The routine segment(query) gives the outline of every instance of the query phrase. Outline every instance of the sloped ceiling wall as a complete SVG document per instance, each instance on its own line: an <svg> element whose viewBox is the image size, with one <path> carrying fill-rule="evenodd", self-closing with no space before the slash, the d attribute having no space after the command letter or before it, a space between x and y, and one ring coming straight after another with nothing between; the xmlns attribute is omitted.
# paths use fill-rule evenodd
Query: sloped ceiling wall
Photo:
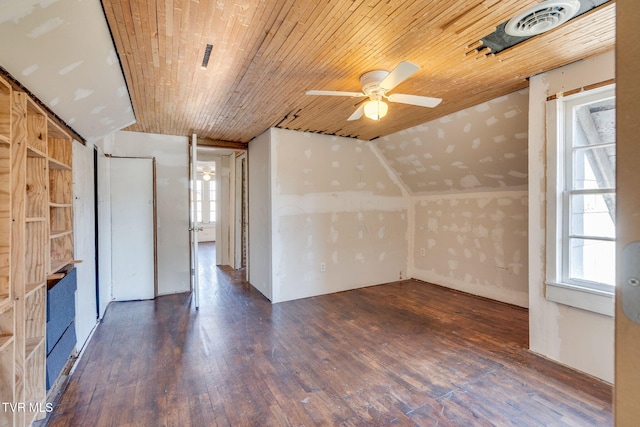
<svg viewBox="0 0 640 427"><path fill-rule="evenodd" d="M83 137L89 140L93 140L134 123L135 119L125 81L100 2L96 0L2 0L0 7L0 65Z"/></svg>
<svg viewBox="0 0 640 427"><path fill-rule="evenodd" d="M414 195L437 193L492 191L520 189L527 190L528 88L458 112L444 117L376 140L376 145L388 161L390 165Z"/></svg>

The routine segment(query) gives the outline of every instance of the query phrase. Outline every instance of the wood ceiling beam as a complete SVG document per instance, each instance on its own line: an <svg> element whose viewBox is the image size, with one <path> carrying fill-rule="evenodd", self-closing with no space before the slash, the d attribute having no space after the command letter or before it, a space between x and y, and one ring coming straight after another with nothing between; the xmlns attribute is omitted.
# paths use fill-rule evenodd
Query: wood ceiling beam
<svg viewBox="0 0 640 427"><path fill-rule="evenodd" d="M197 146L204 147L208 147L221 148L246 151L248 148L248 143L219 140L209 139L210 138L197 137Z"/></svg>

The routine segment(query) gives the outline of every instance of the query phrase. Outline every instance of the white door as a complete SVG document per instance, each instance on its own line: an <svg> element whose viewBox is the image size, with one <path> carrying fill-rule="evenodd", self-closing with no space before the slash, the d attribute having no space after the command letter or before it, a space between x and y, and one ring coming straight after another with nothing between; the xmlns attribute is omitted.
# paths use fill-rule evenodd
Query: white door
<svg viewBox="0 0 640 427"><path fill-rule="evenodd" d="M113 300L124 301L130 300L153 299L155 295L154 232L154 170L153 159L141 158L115 158L111 158L111 209L112 231L112 266Z"/></svg>

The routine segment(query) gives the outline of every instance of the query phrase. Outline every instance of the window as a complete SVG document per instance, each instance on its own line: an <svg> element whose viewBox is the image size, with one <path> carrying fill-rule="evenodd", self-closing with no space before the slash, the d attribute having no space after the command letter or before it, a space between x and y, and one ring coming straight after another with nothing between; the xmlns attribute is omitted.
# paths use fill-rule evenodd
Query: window
<svg viewBox="0 0 640 427"><path fill-rule="evenodd" d="M203 179L202 177L196 181L196 219L199 224L206 224L215 223L216 219L216 186L215 175L212 173L208 173L208 179Z"/></svg>
<svg viewBox="0 0 640 427"><path fill-rule="evenodd" d="M607 87L557 99L549 102L547 106L548 143L547 230L547 299L604 314L613 315L613 296L615 284L615 96L613 87Z"/></svg>

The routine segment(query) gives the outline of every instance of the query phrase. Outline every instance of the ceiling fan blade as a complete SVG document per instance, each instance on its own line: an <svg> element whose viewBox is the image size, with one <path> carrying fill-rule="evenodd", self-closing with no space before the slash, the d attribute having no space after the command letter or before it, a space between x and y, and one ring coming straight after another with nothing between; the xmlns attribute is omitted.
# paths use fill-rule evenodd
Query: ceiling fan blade
<svg viewBox="0 0 640 427"><path fill-rule="evenodd" d="M385 77L380 83L380 87L386 91L390 91L413 74L421 68L417 65L407 61L402 61L392 70L390 74Z"/></svg>
<svg viewBox="0 0 640 427"><path fill-rule="evenodd" d="M425 107L433 108L441 103L442 99L430 97L413 95L401 94L392 94L388 96L388 101L393 102L414 105Z"/></svg>
<svg viewBox="0 0 640 427"><path fill-rule="evenodd" d="M359 97L366 96L364 93L360 92L353 92L337 91L315 90L310 90L306 92L306 95L311 95L334 96L338 96Z"/></svg>
<svg viewBox="0 0 640 427"><path fill-rule="evenodd" d="M363 116L364 112L364 104L363 104L346 120L350 121L354 121L359 119Z"/></svg>

